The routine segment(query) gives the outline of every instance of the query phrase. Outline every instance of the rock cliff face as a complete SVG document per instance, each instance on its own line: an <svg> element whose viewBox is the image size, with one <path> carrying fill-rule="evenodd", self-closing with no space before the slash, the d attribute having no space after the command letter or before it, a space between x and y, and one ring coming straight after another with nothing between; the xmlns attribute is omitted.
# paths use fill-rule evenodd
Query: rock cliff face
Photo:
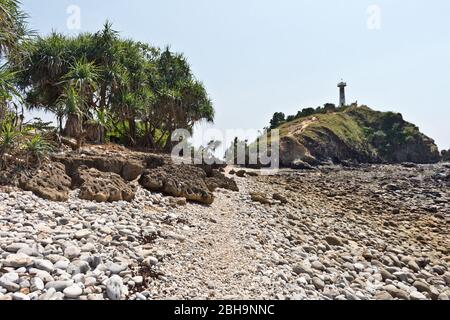
<svg viewBox="0 0 450 320"><path fill-rule="evenodd" d="M450 149L448 150L443 150L442 153L441 151L442 161L446 162L450 162Z"/></svg>
<svg viewBox="0 0 450 320"><path fill-rule="evenodd" d="M218 188L228 189L234 191L239 191L235 181L227 177L213 166L205 165L199 166L174 164L169 156L145 153L141 153L124 150L112 152L105 152L101 150L94 150L94 152L85 152L80 154L74 152L55 154L40 167L27 169L18 167L0 171L0 185L15 186L27 191L31 191L42 198L54 201L67 201L71 190L79 189L78 198L86 200L101 202L132 201L135 197L137 184L140 184L143 188L168 196L184 198L183 202L190 201L208 205L212 204L214 200L213 192Z"/></svg>
<svg viewBox="0 0 450 320"><path fill-rule="evenodd" d="M332 162L337 163L349 161L359 163L400 163L404 162L421 163L437 163L441 158L438 149L433 140L420 132L418 127L404 120L401 114L389 112L381 112L375 111L365 106L351 107L344 111L325 114L320 114L294 120L280 126L280 162L282 166L291 167L298 167L300 163L315 164L323 162Z"/></svg>

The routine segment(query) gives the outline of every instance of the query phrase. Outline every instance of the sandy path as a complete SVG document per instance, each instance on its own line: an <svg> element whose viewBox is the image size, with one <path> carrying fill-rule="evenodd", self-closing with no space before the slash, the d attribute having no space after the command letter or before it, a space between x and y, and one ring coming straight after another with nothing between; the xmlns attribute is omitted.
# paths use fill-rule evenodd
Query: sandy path
<svg viewBox="0 0 450 320"><path fill-rule="evenodd" d="M185 229L186 240L177 244L173 259L168 260L163 266L163 270L167 270L167 275L170 280L166 284L167 294L172 294L177 297L181 295L186 298L241 298L246 296L250 297L262 294L257 285L259 280L257 275L258 261L258 253L252 245L254 236L260 234L255 229L255 221L245 212L249 209L241 202L239 206L237 199L247 192L242 185L240 192L234 194L227 191L218 192L214 204L210 207L200 207L196 205L188 205L183 212L176 212L181 215L186 216L189 221L189 230Z"/></svg>

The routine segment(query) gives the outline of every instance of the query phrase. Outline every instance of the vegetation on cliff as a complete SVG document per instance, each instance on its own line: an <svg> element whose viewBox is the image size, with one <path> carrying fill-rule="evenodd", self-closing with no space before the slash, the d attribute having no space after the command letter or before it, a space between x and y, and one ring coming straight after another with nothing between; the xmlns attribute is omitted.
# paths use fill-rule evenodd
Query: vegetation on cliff
<svg viewBox="0 0 450 320"><path fill-rule="evenodd" d="M440 160L439 151L433 140L421 133L418 127L404 120L400 113L374 111L366 106L353 105L334 109L330 108L324 113L322 108L317 112L313 112L308 116L295 118L291 121L284 122L279 126L281 141L281 164L289 166L296 161L314 162L331 160L337 162L348 160L362 162L380 163L384 162L391 163L407 162L424 163L434 163Z"/></svg>

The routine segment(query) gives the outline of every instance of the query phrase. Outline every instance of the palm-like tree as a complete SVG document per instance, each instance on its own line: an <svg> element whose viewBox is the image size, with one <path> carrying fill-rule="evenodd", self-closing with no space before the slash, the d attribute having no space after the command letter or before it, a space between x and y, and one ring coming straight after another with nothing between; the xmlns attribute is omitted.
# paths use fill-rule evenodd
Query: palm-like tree
<svg viewBox="0 0 450 320"><path fill-rule="evenodd" d="M0 0L0 86L0 121L6 116L7 106L13 97L20 97L20 94L16 87L17 74L11 68L10 62L15 61L21 52L21 42L29 32L26 26L27 15L20 10L20 2L16 0Z"/></svg>
<svg viewBox="0 0 450 320"><path fill-rule="evenodd" d="M3 101L7 101L11 99L14 95L18 96L20 94L15 86L15 81L16 73L11 70L7 65L3 65L1 66L0 67L0 103Z"/></svg>
<svg viewBox="0 0 450 320"><path fill-rule="evenodd" d="M59 99L66 89L65 85L62 81L62 77L68 72L71 60L68 44L68 39L63 35L53 32L49 37L45 38L38 37L32 41L27 43L27 49L22 58L19 62L14 63L14 68L18 73L18 86L25 94L25 99L29 109L41 109L53 112L57 106Z"/></svg>
<svg viewBox="0 0 450 320"><path fill-rule="evenodd" d="M28 32L26 25L27 15L20 10L20 1L16 0L0 0L0 58L12 52L18 48L19 42Z"/></svg>
<svg viewBox="0 0 450 320"><path fill-rule="evenodd" d="M103 142L106 129L113 128L129 144L140 144L156 148L170 148L170 135L176 128L185 128L191 130L197 121L212 121L214 116L212 104L202 83L196 80L186 59L182 54L173 53L168 47L162 50L139 42L120 39L117 32L112 29L111 24L107 22L102 30L94 34L85 33L73 38L54 33L44 38L37 38L27 45L27 51L22 60L14 66L19 73L19 87L24 91L28 108L37 108L53 112L57 118L61 130L64 118L66 119L65 134L76 138L83 134L83 124L95 122L101 130L99 140ZM98 115L105 120L101 124Z"/></svg>
<svg viewBox="0 0 450 320"><path fill-rule="evenodd" d="M68 100L67 119L65 131L65 134L71 137L75 137L77 140L78 146L81 147L84 136L84 131L83 126L84 122L92 118L89 108L92 102L92 97L97 87L97 82L99 78L100 69L92 62L87 62L84 58L79 61L76 61L68 73L63 77L67 85L67 96Z"/></svg>

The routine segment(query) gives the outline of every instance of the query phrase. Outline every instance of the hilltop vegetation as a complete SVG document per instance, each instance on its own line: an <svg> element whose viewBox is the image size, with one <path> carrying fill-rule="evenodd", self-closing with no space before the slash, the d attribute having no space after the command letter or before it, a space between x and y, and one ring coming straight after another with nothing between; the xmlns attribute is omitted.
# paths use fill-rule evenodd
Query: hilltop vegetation
<svg viewBox="0 0 450 320"><path fill-rule="evenodd" d="M439 151L433 140L421 133L418 127L404 120L401 114L390 112L381 112L375 111L366 106L351 105L326 112L322 109L307 116L295 118L291 121L284 122L275 128L280 130L281 144L281 164L287 166L293 166L297 163L306 162L312 164L330 160L334 162L349 161L376 163L398 163L403 162L426 163L434 163L440 160Z"/></svg>

